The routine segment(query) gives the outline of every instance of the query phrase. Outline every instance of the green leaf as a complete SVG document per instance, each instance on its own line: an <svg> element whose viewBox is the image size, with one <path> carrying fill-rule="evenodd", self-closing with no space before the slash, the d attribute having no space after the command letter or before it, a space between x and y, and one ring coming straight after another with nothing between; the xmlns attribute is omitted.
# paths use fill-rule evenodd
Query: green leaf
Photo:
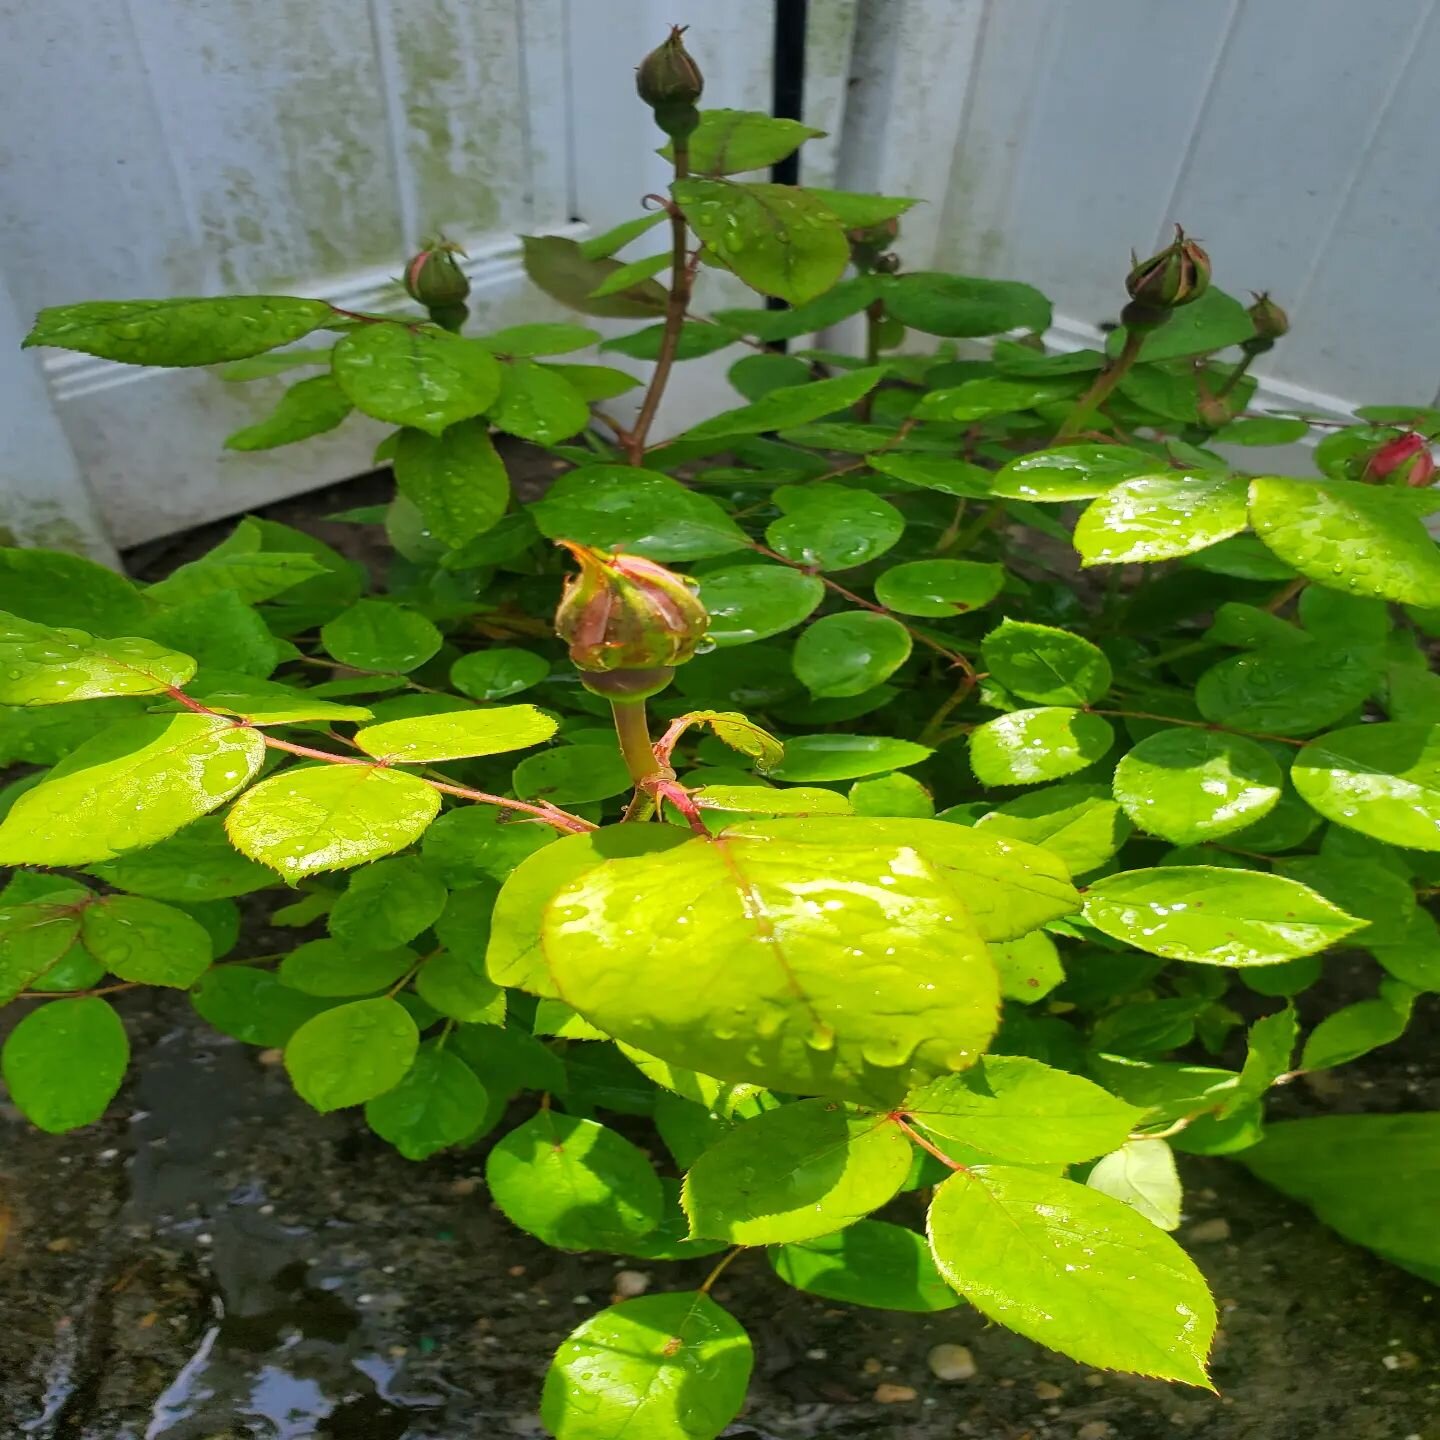
<svg viewBox="0 0 1440 1440"><path fill-rule="evenodd" d="M79 629L93 635L121 636L139 633L150 614L150 607L132 582L108 568L84 557L53 550L0 548L0 610L39 624Z"/></svg>
<svg viewBox="0 0 1440 1440"><path fill-rule="evenodd" d="M691 179L672 182L671 193L687 221L711 253L752 288L799 306L820 296L840 280L850 260L850 246L840 219L821 201L797 187L765 183L744 185L725 181Z"/></svg>
<svg viewBox="0 0 1440 1440"><path fill-rule="evenodd" d="M105 896L97 899L83 911L81 931L84 946L113 974L124 981L188 989L210 966L214 957L211 939L204 926L183 911L154 900L130 896Z"/></svg>
<svg viewBox="0 0 1440 1440"><path fill-rule="evenodd" d="M830 1301L925 1314L954 1308L961 1302L957 1294L946 1284L923 1237L899 1225L873 1220L860 1220L837 1233L770 1250L770 1263L779 1278L796 1288Z"/></svg>
<svg viewBox="0 0 1440 1440"><path fill-rule="evenodd" d="M490 1100L483 1085L460 1057L436 1042L428 1042L419 1048L412 1066L395 1087L365 1103L366 1124L407 1158L417 1162L469 1138L484 1121Z"/></svg>
<svg viewBox="0 0 1440 1440"><path fill-rule="evenodd" d="M1269 1125L1261 1142L1241 1155L1241 1162L1268 1184L1311 1207L1321 1220L1352 1241L1433 1281L1440 1275L1440 1230L1434 1223L1434 1198L1440 1183L1440 1111L1386 1115L1334 1115Z"/></svg>
<svg viewBox="0 0 1440 1440"><path fill-rule="evenodd" d="M761 815L849 815L852 808L848 801L832 791L818 788L792 787L781 789L759 786L716 784L707 784L692 792L692 798L701 809Z"/></svg>
<svg viewBox="0 0 1440 1440"><path fill-rule="evenodd" d="M486 1162L486 1178L495 1204L512 1222L557 1250L622 1249L657 1227L663 1206L659 1180L642 1151L614 1131L594 1121L546 1109L507 1134L492 1150Z"/></svg>
<svg viewBox="0 0 1440 1440"><path fill-rule="evenodd" d="M537 745L554 736L558 725L554 717L530 705L520 704L395 720L364 728L355 733L355 742L361 750L391 764L420 764L501 753Z"/></svg>
<svg viewBox="0 0 1440 1440"><path fill-rule="evenodd" d="M344 336L336 346L332 363L335 380L357 409L380 420L438 435L450 425L485 412L496 400L501 386L501 365L484 346L433 327L386 322L366 325Z"/></svg>
<svg viewBox="0 0 1440 1440"><path fill-rule="evenodd" d="M1047 849L1062 860L1072 875L1082 875L1103 865L1115 855L1132 831L1126 816L1102 786L1062 785L1039 790L1019 797L982 816L975 827L983 833L991 831Z"/></svg>
<svg viewBox="0 0 1440 1440"><path fill-rule="evenodd" d="M905 530L903 513L882 497L828 482L803 486L782 486L773 495L784 514L768 526L766 536L769 545L786 559L801 565L826 570L843 570L868 562L893 547Z"/></svg>
<svg viewBox="0 0 1440 1440"><path fill-rule="evenodd" d="M983 638L982 658L992 677L1017 697L1041 704L1083 706L1099 699L1107 692L1112 681L1111 665L1102 651L1091 642L1063 629L1007 619Z"/></svg>
<svg viewBox="0 0 1440 1440"><path fill-rule="evenodd" d="M0 826L0 864L84 865L157 843L237 794L258 770L266 752L261 734L222 718L186 713L143 716L120 721L73 751L43 781L18 799Z"/></svg>
<svg viewBox="0 0 1440 1440"><path fill-rule="evenodd" d="M739 335L725 326L704 322L686 322L681 328L675 359L684 361L708 355L738 342ZM598 347L604 352L611 352L642 360L657 360L665 333L664 324L656 324L624 336L610 337Z"/></svg>
<svg viewBox="0 0 1440 1440"><path fill-rule="evenodd" d="M1273 964L1318 952L1339 942L1363 924L1296 881L1254 871L1202 866L1172 866L1110 875L1092 883L1085 902L1085 920L1105 934L1151 954L1198 963L1234 966Z"/></svg>
<svg viewBox="0 0 1440 1440"><path fill-rule="evenodd" d="M1200 551L1245 529L1247 522L1245 480L1222 473L1178 473L1145 475L1116 484L1088 506L1075 526L1074 543L1085 566L1160 561Z"/></svg>
<svg viewBox="0 0 1440 1440"><path fill-rule="evenodd" d="M461 693L479 701L490 701L504 699L534 686L549 675L550 666L544 657L529 651L514 648L498 647L462 655L452 666L450 672L451 684Z"/></svg>
<svg viewBox="0 0 1440 1440"><path fill-rule="evenodd" d="M395 481L400 492L418 508L429 533L453 550L494 526L505 512L510 496L509 478L482 419L455 424L438 436L410 427L401 431L394 459Z"/></svg>
<svg viewBox="0 0 1440 1440"><path fill-rule="evenodd" d="M1201 714L1214 723L1275 735L1305 734L1333 725L1363 703L1379 682L1383 671L1383 654L1376 646L1325 645L1300 637L1300 644L1268 644L1254 652L1224 659L1201 675L1194 695Z"/></svg>
<svg viewBox="0 0 1440 1440"><path fill-rule="evenodd" d="M1345 1064L1375 1049L1399 1039L1409 1022L1416 992L1396 981L1383 981L1379 997L1347 1005L1325 1016L1306 1038L1300 1057L1300 1069L1309 1072Z"/></svg>
<svg viewBox="0 0 1440 1440"><path fill-rule="evenodd" d="M418 839L440 808L440 792L417 778L376 765L336 764L286 770L258 784L236 802L226 819L227 834L240 851L292 881L321 871L348 868L393 853Z"/></svg>
<svg viewBox="0 0 1440 1440"><path fill-rule="evenodd" d="M520 862L535 851L557 840L556 832L547 825L495 807L467 806L444 813L426 832L422 844L422 856L444 883L452 889L476 885L488 877L502 882Z"/></svg>
<svg viewBox="0 0 1440 1440"><path fill-rule="evenodd" d="M887 313L902 324L929 334L955 338L989 336L1017 329L1045 332L1051 325L1051 304L1042 293L1028 285L1017 282L950 275L936 272L917 272L889 278L883 290Z"/></svg>
<svg viewBox="0 0 1440 1440"><path fill-rule="evenodd" d="M543 445L555 444L580 432L590 423L590 412L587 402L566 378L551 368L523 359L508 362L503 366L499 396L489 413L492 421L499 429Z"/></svg>
<svg viewBox="0 0 1440 1440"><path fill-rule="evenodd" d="M920 782L905 774L893 773L872 779L858 781L849 788L849 799L855 813L863 816L932 819L935 812L932 794Z"/></svg>
<svg viewBox="0 0 1440 1440"><path fill-rule="evenodd" d="M405 1008L390 997L354 1001L324 1010L298 1027L285 1046L284 1063L298 1094L321 1114L363 1103L394 1088L408 1072L415 1058L418 1042L417 1026Z"/></svg>
<svg viewBox="0 0 1440 1440"><path fill-rule="evenodd" d="M921 201L916 198L885 196L834 190L815 186L806 186L807 192L821 199L841 220L847 229L870 228L890 219L899 217Z"/></svg>
<svg viewBox="0 0 1440 1440"><path fill-rule="evenodd" d="M0 1055L0 1069L13 1102L35 1126L54 1135L98 1121L119 1089L129 1058L129 1045L124 1028L111 1006L97 997L50 1000L29 1013L12 1030Z"/></svg>
<svg viewBox="0 0 1440 1440"><path fill-rule="evenodd" d="M282 648L263 617L232 591L224 591L164 609L145 626L146 638L162 646L191 655L202 672L189 688L197 697L207 699L221 690L238 688L256 695L267 690L264 679L274 670L282 655ZM304 693L284 685L268 690L270 695L286 695L295 703Z"/></svg>
<svg viewBox="0 0 1440 1440"><path fill-rule="evenodd" d="M633 781L618 749L588 745L557 746L521 760L512 773L512 787L521 798L562 806L595 802L625 793L633 788Z"/></svg>
<svg viewBox="0 0 1440 1440"><path fill-rule="evenodd" d="M962 499L990 499L993 476L991 472L967 461L944 456L874 453L865 457L869 467L881 473L913 485Z"/></svg>
<svg viewBox="0 0 1440 1440"><path fill-rule="evenodd" d="M783 747L774 736L742 713L703 710L690 712L682 718L692 724L705 724L727 746L753 760L757 770L768 773L781 763L784 753Z"/></svg>
<svg viewBox="0 0 1440 1440"><path fill-rule="evenodd" d="M167 687L184 685L196 673L194 659L142 638L96 639L78 630L54 628L0 613L0 703L15 705L44 705L106 697L165 693Z"/></svg>
<svg viewBox="0 0 1440 1440"><path fill-rule="evenodd" d="M738 564L707 572L701 579L699 599L711 618L707 637L721 647L745 644L779 634L803 622L824 599L824 583L817 577L774 564Z"/></svg>
<svg viewBox="0 0 1440 1440"><path fill-rule="evenodd" d="M1217 1113L1219 1119L1228 1119L1264 1094L1278 1079L1290 1072L1299 1032L1298 1020L1294 1009L1288 1006L1282 1010L1256 1020L1249 1028L1246 1044L1246 1056L1238 1084Z"/></svg>
<svg viewBox="0 0 1440 1440"><path fill-rule="evenodd" d="M567 539L608 549L621 548L660 561L692 560L729 553L747 546L747 537L718 503L661 474L620 465L592 465L561 475L544 497L529 507L541 532L551 539Z"/></svg>
<svg viewBox="0 0 1440 1440"><path fill-rule="evenodd" d="M356 722L371 719L371 712L363 707L339 704L309 697L307 692L246 675L230 676L212 673L209 678L191 686L190 691L204 702L206 708L242 718L255 725L279 725L305 721Z"/></svg>
<svg viewBox="0 0 1440 1440"><path fill-rule="evenodd" d="M402 674L416 668L437 653L443 642L440 633L432 623L422 615L391 602L361 599L326 624L321 629L321 642L328 653L343 664L358 669Z"/></svg>
<svg viewBox="0 0 1440 1440"><path fill-rule="evenodd" d="M931 617L955 616L987 604L997 596L1005 583L1004 567L998 564L940 559L905 562L884 571L875 580L875 595L882 605L903 614Z"/></svg>
<svg viewBox="0 0 1440 1440"><path fill-rule="evenodd" d="M1034 1003L1063 983L1065 977L1057 948L1049 936L1040 931L1035 931L1008 942L991 945L991 955L999 973L1002 997L1025 1004Z"/></svg>
<svg viewBox="0 0 1440 1440"><path fill-rule="evenodd" d="M700 123L686 140L691 173L708 176L725 175L767 168L794 153L806 139L824 137L825 132L790 119L778 118L765 113L728 109L700 111ZM673 141L656 152L666 159L674 159Z"/></svg>
<svg viewBox="0 0 1440 1440"><path fill-rule="evenodd" d="M715 311L712 318L733 334L745 334L766 342L802 337L827 328L865 309L879 294L878 278L870 275L856 275L844 280L806 304L778 310L758 309L730 309ZM810 194L824 194L811 188Z"/></svg>
<svg viewBox="0 0 1440 1440"><path fill-rule="evenodd" d="M695 1237L721 1239L731 1244L760 1245L799 1241L832 1232L888 1203L903 1185L911 1165L910 1141L888 1115L849 1111L831 1101L820 1099L789 1104L744 1121L700 1157L686 1175L681 1199Z"/></svg>
<svg viewBox="0 0 1440 1440"><path fill-rule="evenodd" d="M987 785L1021 785L1043 783L1084 769L1109 752L1115 738L1112 726L1102 717L1072 708L1048 707L1013 711L979 725L970 735L970 764L978 780Z"/></svg>
<svg viewBox="0 0 1440 1440"><path fill-rule="evenodd" d="M417 993L442 1016L467 1023L503 1023L506 1010L505 994L487 978L479 962L447 950L430 958L418 974L416 982ZM464 892L468 896L476 892Z"/></svg>
<svg viewBox="0 0 1440 1440"><path fill-rule="evenodd" d="M433 924L444 908L449 892L417 856L404 856L376 862L355 873L330 910L327 926L333 938L354 950L388 950L405 945Z"/></svg>
<svg viewBox="0 0 1440 1440"><path fill-rule="evenodd" d="M911 636L903 625L891 617L864 611L850 611L822 617L802 633L792 654L795 673L815 697L841 697L859 695L890 678L911 655Z"/></svg>
<svg viewBox="0 0 1440 1440"><path fill-rule="evenodd" d="M1215 1307L1202 1276L1182 1249L1152 1223L1109 1195L1035 1170L986 1165L955 1174L937 1190L929 1214L929 1235L939 1269L947 1282L989 1318L1085 1364L1135 1372L1210 1388L1204 1365L1216 1325Z"/></svg>
<svg viewBox="0 0 1440 1440"><path fill-rule="evenodd" d="M400 948L383 950L326 938L307 942L285 956L277 973L284 986L309 996L326 997L347 997L369 995L388 988L408 972L417 959L411 950Z"/></svg>
<svg viewBox="0 0 1440 1440"><path fill-rule="evenodd" d="M1154 472L1155 458L1123 444L1079 443L1040 451L1010 460L994 475L992 494L1039 503L1059 503L1102 496L1116 484Z"/></svg>
<svg viewBox="0 0 1440 1440"><path fill-rule="evenodd" d="M224 442L225 448L245 452L269 449L297 442L334 429L342 423L352 411L352 404L331 375L325 374L301 381L284 392L275 410L264 420L233 433Z"/></svg>
<svg viewBox="0 0 1440 1440"><path fill-rule="evenodd" d="M984 377L967 381L956 387L932 390L921 399L914 412L916 418L968 424L995 416L1012 414L1070 398L1084 388L1084 376L1048 378L1024 378Z"/></svg>
<svg viewBox="0 0 1440 1440"><path fill-rule="evenodd" d="M1319 737L1299 751L1291 771L1292 784L1303 799L1327 820L1388 843L1426 851L1440 850L1440 726L1382 723L1356 726Z"/></svg>
<svg viewBox="0 0 1440 1440"><path fill-rule="evenodd" d="M222 594L229 594L246 604L258 604L323 575L324 567L315 557L302 553L213 553L178 568L163 580L151 585L147 592L149 598L170 607L187 605Z"/></svg>
<svg viewBox="0 0 1440 1440"><path fill-rule="evenodd" d="M1265 476L1250 483L1250 520L1257 534L1276 555L1317 584L1344 592L1422 606L1440 605L1440 554L1412 502L1413 494L1345 480L1319 482Z"/></svg>
<svg viewBox="0 0 1440 1440"><path fill-rule="evenodd" d="M505 882L494 907L486 963L489 974L497 984L524 989L543 996L555 996L541 948L541 929L546 908L556 892L609 858L636 855L676 846L685 842L689 833L663 824L618 826L566 837L521 860Z"/></svg>
<svg viewBox="0 0 1440 1440"><path fill-rule="evenodd" d="M89 867L91 874L118 889L160 900L195 903L247 894L273 883L272 873L238 853L228 841L220 817L204 817L191 823L172 836L146 848L135 850Z"/></svg>
<svg viewBox="0 0 1440 1440"><path fill-rule="evenodd" d="M248 966L222 966L212 968L198 983L192 992L192 1001L197 1012L216 1029L245 1043L270 1048L283 1047L302 1024L329 1008L329 1001L305 995L283 983L278 975Z"/></svg>
<svg viewBox="0 0 1440 1440"><path fill-rule="evenodd" d="M586 364L552 363L543 368L564 379L587 404L608 400L625 394L641 385L641 380L625 371L612 367Z"/></svg>
<svg viewBox="0 0 1440 1440"><path fill-rule="evenodd" d="M570 308L591 316L626 318L658 316L665 312L666 290L654 281L642 281L623 293L594 298L592 293L610 275L620 268L619 262L605 258L590 258L576 241L561 236L521 236L526 275L540 290ZM638 227L625 237L626 242L650 227L631 222Z"/></svg>
<svg viewBox="0 0 1440 1440"><path fill-rule="evenodd" d="M507 327L479 338L479 342L492 352L512 359L574 352L589 347L601 339L600 333L589 327L566 323L536 322ZM645 218L647 228L663 218L663 212Z"/></svg>
<svg viewBox="0 0 1440 1440"><path fill-rule="evenodd" d="M740 1324L705 1293L695 1291L643 1296L613 1305L584 1321L560 1346L545 1378L540 1418L557 1440L613 1440L622 1435L638 1440L714 1440L740 1412L753 1364L751 1342Z"/></svg>
<svg viewBox="0 0 1440 1440"><path fill-rule="evenodd" d="M771 772L772 777L790 783L827 782L859 778L907 768L927 759L933 752L927 747L902 739L881 736L828 733L795 737L786 743L784 761Z"/></svg>
<svg viewBox="0 0 1440 1440"><path fill-rule="evenodd" d="M552 899L543 918L544 954L554 986L577 1011L608 1033L657 1055L729 1080L745 1080L789 1091L888 1103L905 1090L910 1066L930 1074L966 1065L990 1038L996 1018L998 983L982 941L945 876L907 845L892 840L889 826L923 826L926 822L780 820L735 826L719 839L692 840L665 852L607 861L571 882ZM681 995L664 979L682 962L694 983ZM890 998L882 1011L855 1002L878 986ZM934 966L943 943L943 980Z"/></svg>
<svg viewBox="0 0 1440 1440"><path fill-rule="evenodd" d="M685 442L744 435L754 435L810 422L831 414L848 410L874 388L886 373L883 365L858 370L830 379L780 387L770 391L754 403L719 414L687 430L682 438Z"/></svg>
<svg viewBox="0 0 1440 1440"><path fill-rule="evenodd" d="M1114 795L1132 821L1141 829L1181 845L1198 844L1240 831L1272 811L1282 794L1283 776L1275 760L1257 743L1244 737L1196 728L1173 727L1147 736L1119 761L1114 774Z"/></svg>
<svg viewBox="0 0 1440 1440"><path fill-rule="evenodd" d="M1256 418L1235 420L1221 427L1213 437L1215 443L1249 446L1270 446L1290 444L1303 440L1310 433L1310 426L1305 420L1266 416Z"/></svg>
<svg viewBox="0 0 1440 1440"><path fill-rule="evenodd" d="M285 345L335 321L337 312L323 301L277 296L226 296L206 298L85 302L42 310L23 346L43 345L72 350L127 364L174 367L207 365L241 359Z"/></svg>
<svg viewBox="0 0 1440 1440"><path fill-rule="evenodd" d="M912 1091L903 1102L904 1111L924 1129L941 1138L961 1142L999 1160L1020 1164L1077 1163L1122 1145L1144 1113L1112 1096L1092 1082L1027 1057L990 1055L961 1075L943 1076Z"/></svg>
<svg viewBox="0 0 1440 1440"><path fill-rule="evenodd" d="M1211 285L1199 298L1171 311L1165 323L1147 334L1140 353L1143 360L1150 362L1200 355L1239 344L1255 335L1254 324L1242 302ZM1107 347L1111 354L1118 354L1127 331L1122 325L1108 336Z"/></svg>
<svg viewBox="0 0 1440 1440"><path fill-rule="evenodd" d="M30 903L7 904L0 908L0 1004L5 1004L31 985L65 957L78 937L82 915L76 902L84 902L85 895L60 893L62 882L56 877L53 892Z"/></svg>
<svg viewBox="0 0 1440 1440"><path fill-rule="evenodd" d="M1164 1139L1143 1138L1129 1141L1116 1150L1098 1160L1086 1179L1087 1186L1124 1203L1162 1230L1173 1231L1179 1228L1182 1198L1182 1187L1171 1148Z"/></svg>

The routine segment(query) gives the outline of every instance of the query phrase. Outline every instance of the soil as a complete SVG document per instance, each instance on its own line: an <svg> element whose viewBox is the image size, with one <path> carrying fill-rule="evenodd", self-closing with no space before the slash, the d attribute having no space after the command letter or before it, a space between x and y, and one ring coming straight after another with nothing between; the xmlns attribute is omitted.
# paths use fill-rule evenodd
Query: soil
<svg viewBox="0 0 1440 1440"><path fill-rule="evenodd" d="M656 1290L697 1286L711 1262L662 1265L551 1251L512 1227L487 1201L483 1145L412 1165L370 1133L356 1114L316 1115L295 1099L275 1057L212 1034L180 996L146 992L121 1004L136 1056L126 1087L103 1122L61 1138L41 1135L0 1105L0 1435L5 1440L421 1440L543 1436L536 1412L541 1378L555 1345L575 1324L609 1302L618 1268L645 1270ZM783 1287L757 1252L745 1255L722 1276L713 1294L750 1329L757 1359L750 1397L731 1440L892 1437L896 1440L1159 1440L1188 1435L1206 1440L1440 1440L1440 1309L1430 1285L1343 1241L1230 1161L1181 1156L1188 1212L1179 1235L1211 1282L1223 1313L1212 1394L1084 1368L991 1325L967 1306L931 1317L832 1306ZM1440 1074L1431 1055L1440 1007L1428 1005L1403 1040L1340 1072L1288 1088L1275 1108L1285 1114L1440 1109ZM354 548L358 531L316 517L384 497L384 477L367 477L266 511ZM155 574L207 548L228 526L150 546L136 567ZM940 1342L970 1347L977 1373L966 1381L936 1380L925 1357ZM238 954L274 949L258 909ZM903 1197L894 1218L917 1219L916 1198Z"/></svg>

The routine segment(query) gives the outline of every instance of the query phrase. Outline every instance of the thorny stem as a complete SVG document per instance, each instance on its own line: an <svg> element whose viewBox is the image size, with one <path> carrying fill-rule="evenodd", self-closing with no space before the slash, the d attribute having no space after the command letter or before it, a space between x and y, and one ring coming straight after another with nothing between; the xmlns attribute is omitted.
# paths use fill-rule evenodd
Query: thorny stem
<svg viewBox="0 0 1440 1440"><path fill-rule="evenodd" d="M712 1288L726 1268L742 1253L745 1247L736 1247L728 1252L717 1263L699 1288L700 1293L709 1294Z"/></svg>
<svg viewBox="0 0 1440 1440"><path fill-rule="evenodd" d="M649 820L657 807L652 783L657 779L669 778L668 766L660 760L650 738L645 700L611 700L611 710L621 752L635 788L630 802L622 818L622 823Z"/></svg>
<svg viewBox="0 0 1440 1440"><path fill-rule="evenodd" d="M966 1167L957 1162L940 1150L936 1145L910 1125L901 1112L891 1112L889 1117L908 1138L951 1170L957 1172L964 1171Z"/></svg>
<svg viewBox="0 0 1440 1440"><path fill-rule="evenodd" d="M668 293L662 338L653 373L634 426L621 437L630 465L642 464L646 442L666 387L676 356L689 300L693 277L687 258L687 229L683 212L672 201L668 207L671 228L672 250L671 286ZM686 143L678 139L674 141L674 175L677 180L686 178L689 171L689 152Z"/></svg>
<svg viewBox="0 0 1440 1440"><path fill-rule="evenodd" d="M699 809L688 790L673 780L662 779L657 782L653 780L647 787L654 795L657 802L668 801L683 815L692 830L697 834L708 838L710 834Z"/></svg>
<svg viewBox="0 0 1440 1440"><path fill-rule="evenodd" d="M539 805L429 778L411 773L411 777L439 791L477 803L489 804L527 814L565 832L580 833L598 828L589 821L549 805ZM385 761L357 756L345 756L280 739L241 718L214 711L173 685L165 691L171 698L193 712L226 720L238 728L256 729L267 747L306 758L332 764L361 765L384 769Z"/></svg>
<svg viewBox="0 0 1440 1440"><path fill-rule="evenodd" d="M1123 348L1113 363L1100 373L1090 387L1079 399L1057 432L1052 443L1058 444L1071 439L1085 427L1091 415L1104 403L1138 358L1148 331L1131 326L1128 331Z"/></svg>

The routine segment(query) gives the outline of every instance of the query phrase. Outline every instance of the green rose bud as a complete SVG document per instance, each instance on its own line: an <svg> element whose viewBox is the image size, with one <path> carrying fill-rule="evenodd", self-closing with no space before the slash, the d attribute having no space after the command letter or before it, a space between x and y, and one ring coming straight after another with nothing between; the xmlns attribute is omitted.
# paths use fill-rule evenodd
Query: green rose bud
<svg viewBox="0 0 1440 1440"><path fill-rule="evenodd" d="M1289 332L1289 320L1285 311L1271 300L1267 293L1251 293L1255 295L1255 301L1247 312L1255 328L1255 336L1243 342L1241 348L1247 355L1258 356L1273 348L1275 341Z"/></svg>
<svg viewBox="0 0 1440 1440"><path fill-rule="evenodd" d="M1210 263L1207 254L1199 245L1185 236L1183 230L1177 224L1175 241L1153 257L1134 263L1126 281L1126 289L1135 303L1156 311L1168 311L1197 300L1210 285Z"/></svg>
<svg viewBox="0 0 1440 1440"><path fill-rule="evenodd" d="M656 121L660 128L678 142L689 136L700 123L696 103L703 92L703 77L694 60L685 49L682 38L685 27L672 27L671 33L664 43L648 54L636 70L636 83L639 96L654 110Z"/></svg>
<svg viewBox="0 0 1440 1440"><path fill-rule="evenodd" d="M470 291L470 283L456 257L465 253L458 245L441 240L429 245L412 258L406 266L403 283L408 294L426 307L433 322L450 331L459 332L469 314L465 301Z"/></svg>

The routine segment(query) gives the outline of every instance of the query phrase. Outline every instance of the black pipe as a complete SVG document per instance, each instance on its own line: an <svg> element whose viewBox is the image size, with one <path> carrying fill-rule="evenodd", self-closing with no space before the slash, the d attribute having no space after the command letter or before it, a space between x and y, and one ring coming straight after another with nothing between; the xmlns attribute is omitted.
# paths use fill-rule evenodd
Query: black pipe
<svg viewBox="0 0 1440 1440"><path fill-rule="evenodd" d="M803 113L808 0L775 0L771 113L778 118L803 120ZM771 182L779 184L797 185L800 177L800 155L798 147L796 152L771 167ZM789 308L784 300L766 296L766 308L771 309ZM785 348L782 341L776 348Z"/></svg>

